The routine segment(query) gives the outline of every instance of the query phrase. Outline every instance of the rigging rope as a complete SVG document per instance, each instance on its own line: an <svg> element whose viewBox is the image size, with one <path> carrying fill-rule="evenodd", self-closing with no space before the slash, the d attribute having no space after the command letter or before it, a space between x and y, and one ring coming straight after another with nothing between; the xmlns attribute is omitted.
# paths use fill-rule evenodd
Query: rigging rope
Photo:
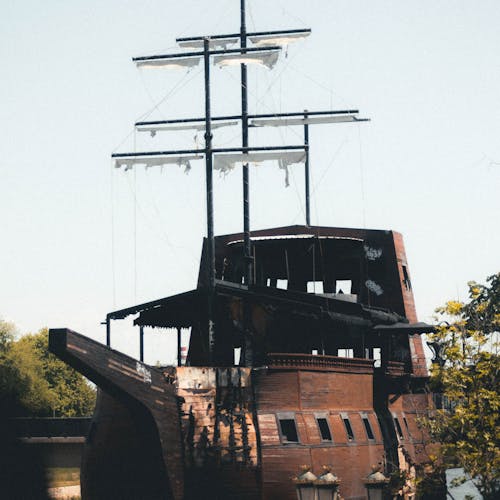
<svg viewBox="0 0 500 500"><path fill-rule="evenodd" d="M111 213L111 258L112 280L112 290L113 308L116 309L116 277L115 254L115 226L114 203L114 163L111 159L111 163L110 176L111 176L110 183Z"/></svg>
<svg viewBox="0 0 500 500"><path fill-rule="evenodd" d="M365 197L364 174L363 162L362 145L362 140L360 124L358 122L358 130L359 152L359 158L360 178L361 176L360 183L362 203L362 214L363 228L366 228L366 208Z"/></svg>

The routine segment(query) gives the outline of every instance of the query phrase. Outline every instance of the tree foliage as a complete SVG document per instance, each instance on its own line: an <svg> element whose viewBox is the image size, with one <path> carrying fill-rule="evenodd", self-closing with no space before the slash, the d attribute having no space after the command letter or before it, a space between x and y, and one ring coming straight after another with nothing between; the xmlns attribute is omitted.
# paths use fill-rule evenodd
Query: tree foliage
<svg viewBox="0 0 500 500"><path fill-rule="evenodd" d="M0 321L0 407L3 412L12 416L51 416L64 417L85 416L91 414L95 403L95 390L89 385L84 377L54 356L48 350L48 329L42 329L37 334L25 335L15 341L15 330L12 324Z"/></svg>
<svg viewBox="0 0 500 500"><path fill-rule="evenodd" d="M444 408L436 411L433 417L426 424L433 439L440 444L440 459L445 467L461 467L477 481L478 487L485 498L500 498L500 360L498 338L500 327L500 273L487 278L487 285L469 282L469 300L465 302L451 301L437 310L440 322L437 332L431 337L440 352L441 360L433 365L431 378L434 390L443 394Z"/></svg>

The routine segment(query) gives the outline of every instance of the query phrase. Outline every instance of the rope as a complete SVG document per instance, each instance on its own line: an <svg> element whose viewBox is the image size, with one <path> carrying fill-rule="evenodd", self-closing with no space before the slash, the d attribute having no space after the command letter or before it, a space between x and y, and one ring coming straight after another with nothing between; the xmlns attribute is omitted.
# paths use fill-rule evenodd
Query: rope
<svg viewBox="0 0 500 500"><path fill-rule="evenodd" d="M111 161L111 165L110 174L111 178L110 181L111 215L111 258L112 280L112 292L113 308L116 309L116 277L115 254L115 226L114 203L114 170L113 161Z"/></svg>
<svg viewBox="0 0 500 500"><path fill-rule="evenodd" d="M358 122L357 126L358 130L359 154L359 161L360 175L361 179L360 184L362 203L362 212L363 228L366 229L366 210L365 195L364 176L363 161L362 140L360 124Z"/></svg>
<svg viewBox="0 0 500 500"><path fill-rule="evenodd" d="M134 176L134 194L133 199L134 199L133 222L133 248L134 270L134 301L137 302L137 168L133 168ZM134 148L133 150L135 154L137 151L136 145L137 133L138 132L134 131Z"/></svg>

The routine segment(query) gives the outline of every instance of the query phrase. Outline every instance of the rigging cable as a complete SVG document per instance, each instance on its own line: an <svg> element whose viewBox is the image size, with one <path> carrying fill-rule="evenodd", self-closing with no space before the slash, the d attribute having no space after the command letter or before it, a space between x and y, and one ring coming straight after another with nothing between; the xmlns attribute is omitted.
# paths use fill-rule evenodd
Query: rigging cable
<svg viewBox="0 0 500 500"><path fill-rule="evenodd" d="M362 214L363 228L366 229L366 207L365 196L364 175L363 160L362 141L361 130L359 122L357 125L358 129L359 154L359 161L360 175L361 179L360 180L360 184L362 203Z"/></svg>
<svg viewBox="0 0 500 500"><path fill-rule="evenodd" d="M134 185L134 195L133 226L133 247L134 269L134 302L137 302L137 168L133 168L134 175L133 179ZM136 142L137 136L137 132L138 131L134 130L134 153L137 153Z"/></svg>
<svg viewBox="0 0 500 500"><path fill-rule="evenodd" d="M114 169L113 160L111 160L110 179L111 217L111 258L112 280L112 292L113 308L116 309L116 277L115 254L115 225L114 202Z"/></svg>

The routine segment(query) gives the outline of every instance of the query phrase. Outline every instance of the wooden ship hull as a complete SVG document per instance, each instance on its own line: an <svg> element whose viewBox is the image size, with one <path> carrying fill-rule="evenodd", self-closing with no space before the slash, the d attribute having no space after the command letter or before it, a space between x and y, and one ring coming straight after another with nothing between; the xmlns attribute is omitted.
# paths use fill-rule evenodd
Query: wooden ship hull
<svg viewBox="0 0 500 500"><path fill-rule="evenodd" d="M329 464L341 481L341 495L347 499L367 498L364 480L373 464L383 463L387 470L401 469L409 472L426 460L425 438L417 419L427 413L430 404L424 355L420 334L433 328L417 322L402 236L390 231L294 226L251 233L255 257L255 283L247 287L242 282L241 234L215 237L216 263L215 311L216 339L214 357L209 361L204 262L207 248L203 249L197 290L107 314L109 341L111 322L135 314L143 342L143 328L192 329L187 362L167 367L153 367L67 329L50 330L50 350L98 385L99 396L82 463L82 499L126 498L137 499L291 499L297 496L292 478L305 463L316 473ZM322 293L306 292L310 282L322 287ZM350 282L350 294L340 291L337 284ZM234 349L242 349L240 364L234 362ZM287 290L275 287L282 278L286 280Z"/></svg>

